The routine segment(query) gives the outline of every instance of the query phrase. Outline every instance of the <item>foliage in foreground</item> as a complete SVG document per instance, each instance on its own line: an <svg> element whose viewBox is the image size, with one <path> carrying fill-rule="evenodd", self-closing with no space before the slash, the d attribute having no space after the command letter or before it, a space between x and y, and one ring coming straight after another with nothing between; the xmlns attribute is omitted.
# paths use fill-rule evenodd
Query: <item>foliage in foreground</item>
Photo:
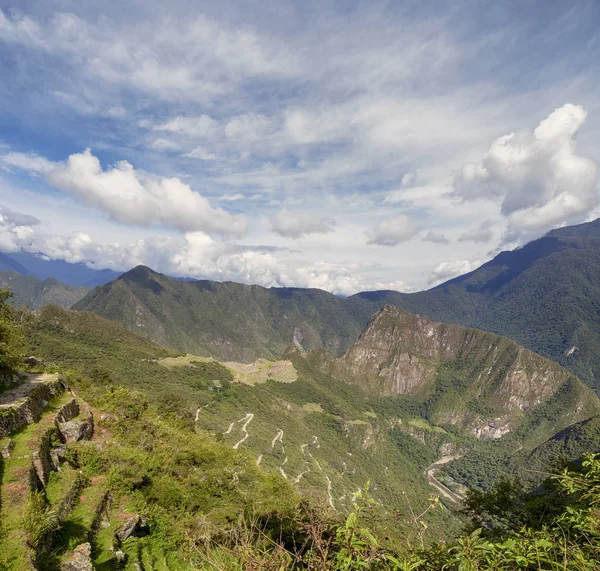
<svg viewBox="0 0 600 571"><path fill-rule="evenodd" d="M403 557L392 550L382 548L378 540L365 525L365 513L369 513L374 504L367 494L360 492L355 495L355 509L344 522L324 525L319 518L313 519L305 529L312 542L309 550L287 550L283 543L273 543L268 550L261 543L261 531L250 525L238 542L226 551L220 546L207 553L208 568L221 569L254 570L311 569L325 571L383 570L408 571L437 571L592 570L600 567L600 458L589 454L577 469L567 469L551 478L542 490L520 495L518 483L504 483L500 489L490 493L471 496L467 508L476 523L485 521L486 527L479 526L450 544L440 544ZM515 523L527 515L530 525L516 530ZM253 535L254 543L248 544L248 537ZM547 509L552 503L560 508ZM483 513L475 512L482 507Z"/></svg>

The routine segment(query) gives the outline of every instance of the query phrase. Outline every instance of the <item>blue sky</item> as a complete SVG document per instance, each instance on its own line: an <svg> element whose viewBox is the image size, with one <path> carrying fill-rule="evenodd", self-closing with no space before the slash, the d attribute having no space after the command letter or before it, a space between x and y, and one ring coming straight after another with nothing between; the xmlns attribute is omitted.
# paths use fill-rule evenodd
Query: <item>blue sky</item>
<svg viewBox="0 0 600 571"><path fill-rule="evenodd" d="M96 2L0 0L0 251L22 249L69 261L82 261L121 270L143 263L170 274L259 284L316 287L344 294L366 289L419 290L475 267L502 249L517 247L555 227L598 217L600 6L597 2L508 1L400 2L162 2L131 0Z"/></svg>

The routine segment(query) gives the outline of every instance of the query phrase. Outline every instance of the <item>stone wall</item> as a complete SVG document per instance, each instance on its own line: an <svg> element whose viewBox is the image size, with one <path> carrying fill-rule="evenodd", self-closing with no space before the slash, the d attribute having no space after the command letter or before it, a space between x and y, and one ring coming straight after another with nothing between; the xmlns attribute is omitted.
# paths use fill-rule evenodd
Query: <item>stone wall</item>
<svg viewBox="0 0 600 571"><path fill-rule="evenodd" d="M24 427L37 421L50 400L65 390L66 385L62 376L56 374L56 379L35 385L25 398L20 399L11 406L4 406L0 407L0 438L8 435Z"/></svg>

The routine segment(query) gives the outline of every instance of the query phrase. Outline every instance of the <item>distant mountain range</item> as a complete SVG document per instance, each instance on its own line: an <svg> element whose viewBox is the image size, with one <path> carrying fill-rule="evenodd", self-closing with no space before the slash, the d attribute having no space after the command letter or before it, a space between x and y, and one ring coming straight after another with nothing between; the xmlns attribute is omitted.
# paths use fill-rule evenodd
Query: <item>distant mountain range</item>
<svg viewBox="0 0 600 571"><path fill-rule="evenodd" d="M195 281L185 282L164 276L144 267L135 268L114 281L92 291L75 305L75 309L85 309L121 323L128 329L152 340L184 351L249 361L259 357L278 357L291 342L299 342L306 350L321 346L334 353L341 353L355 340L374 312L388 304L437 321L478 328L509 337L526 347L569 368L597 392L600 388L600 219L590 223L555 230L517 250L504 252L474 271L427 291L409 294L392 291L363 292L343 299L323 291L294 288L265 288L228 282Z"/></svg>
<svg viewBox="0 0 600 571"><path fill-rule="evenodd" d="M600 391L600 219L589 223L559 229L516 250L503 252L476 270L427 291L409 294L392 291L363 292L343 299L321 290L294 288L266 288L235 283L170 278L141 265L121 276L109 270L93 270L84 265L45 260L27 253L0 255L0 268L44 279L49 275L70 285L102 284L79 300L75 299L81 292L59 287L57 293L20 301L35 308L53 298L62 306L75 301L75 308L89 310L120 323L128 329L157 343L193 353L249 362L261 357L278 358L290 343L298 343L305 349L324 348L337 355L355 341L373 313L385 305L392 305L437 321L478 328L509 337L526 347L569 368L596 391Z"/></svg>
<svg viewBox="0 0 600 571"><path fill-rule="evenodd" d="M47 260L35 254L24 252L0 253L0 271L13 271L42 280L51 278L72 286L82 286L90 288L106 283L117 278L121 273L106 269L93 269L82 263L69 263L62 260Z"/></svg>

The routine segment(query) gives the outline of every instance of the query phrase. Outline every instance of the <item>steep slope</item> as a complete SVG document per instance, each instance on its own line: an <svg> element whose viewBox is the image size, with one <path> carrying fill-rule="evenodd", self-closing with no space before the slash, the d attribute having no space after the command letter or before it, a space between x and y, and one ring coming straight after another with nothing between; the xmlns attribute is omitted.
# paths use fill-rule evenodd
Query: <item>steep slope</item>
<svg viewBox="0 0 600 571"><path fill-rule="evenodd" d="M370 301L376 305L392 304L439 321L473 327L510 337L522 345L556 361L571 370L596 391L600 391L600 274L600 219L590 223L555 230L517 250L501 253L492 260L471 273L456 278L431 290L412 294L403 294L396 292L377 292L363 293L352 297Z"/></svg>
<svg viewBox="0 0 600 571"><path fill-rule="evenodd" d="M374 395L408 395L421 406L422 414L429 422L447 429L460 428L478 438L497 438L530 424L529 420L535 416L535 426L528 426L527 439L539 442L572 423L591 418L599 409L600 401L571 373L551 361L521 347L511 340L478 330L437 323L405 312L392 306L384 306L373 318L358 340L340 357L332 358L321 350L310 358L315 366L339 379L359 387Z"/></svg>
<svg viewBox="0 0 600 571"><path fill-rule="evenodd" d="M425 510L432 491L425 475L426 467L435 461L446 436L443 430L436 431L422 420L418 427L407 424L395 413L379 412L368 395L315 370L298 354L290 355L290 360L274 363L258 362L255 368L236 362L223 363L194 356L185 356L157 346L129 332L119 325L88 312L68 311L47 305L28 324L28 335L33 353L38 357L74 371L91 380L98 391L118 394L117 385L140 391L135 399L117 405L135 416L146 398L157 407L161 415L177 415L183 425L213 437L228 449L246 455L252 463L282 478L341 514L351 507L352 494L371 480L373 493L382 500L388 510L406 510L407 494L414 509ZM432 533L456 529L457 519L449 511L437 511L428 519ZM420 433L432 432L427 444L409 434L415 430ZM390 522L385 533L398 533Z"/></svg>
<svg viewBox="0 0 600 571"><path fill-rule="evenodd" d="M23 306L33 309L37 309L45 305L52 304L67 308L82 298L89 292L89 288L78 286L71 286L60 282L52 278L41 280L32 276L23 275L14 271L0 271L0 288L10 289L13 293L12 303L18 307Z"/></svg>
<svg viewBox="0 0 600 571"><path fill-rule="evenodd" d="M259 357L278 358L286 347L295 340L307 349L322 347L334 352L340 351L356 338L371 314L370 304L362 302L348 304L342 299L320 290L307 290L292 288L266 288L229 282L181 281L160 274L140 265L113 282L94 290L75 305L74 309L88 310L118 322L130 330L155 342L192 353L250 362Z"/></svg>
<svg viewBox="0 0 600 571"><path fill-rule="evenodd" d="M30 272L26 268L6 254L0 252L0 271L4 272L5 271L16 272L25 275L30 275Z"/></svg>

